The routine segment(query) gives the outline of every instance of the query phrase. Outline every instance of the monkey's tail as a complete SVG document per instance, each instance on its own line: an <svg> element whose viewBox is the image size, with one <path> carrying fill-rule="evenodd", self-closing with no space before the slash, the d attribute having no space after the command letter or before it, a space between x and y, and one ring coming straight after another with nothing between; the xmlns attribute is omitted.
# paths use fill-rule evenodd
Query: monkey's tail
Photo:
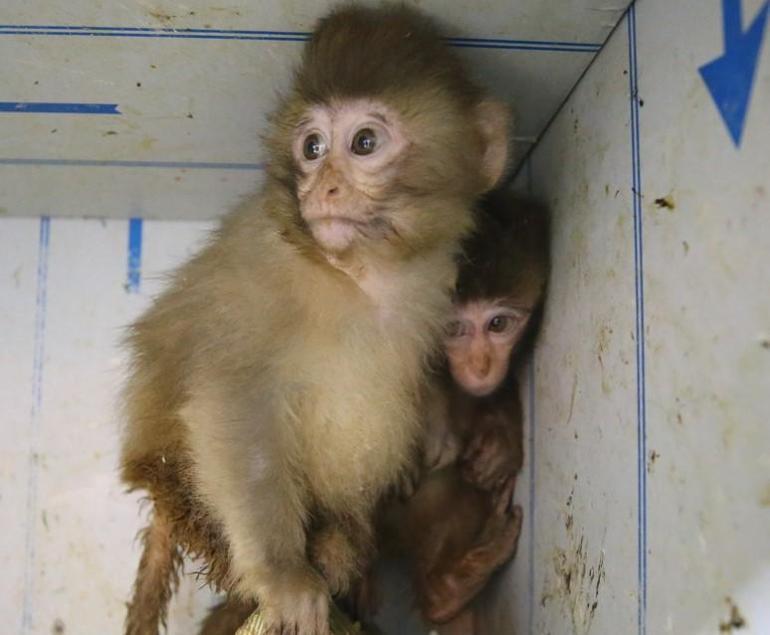
<svg viewBox="0 0 770 635"><path fill-rule="evenodd" d="M125 635L158 635L160 625L165 627L169 600L179 583L179 575L183 561L181 550L173 537L172 523L168 517L156 509L153 513L150 523L141 533L143 551L139 564L131 602L127 606L127 615L125 623Z"/></svg>

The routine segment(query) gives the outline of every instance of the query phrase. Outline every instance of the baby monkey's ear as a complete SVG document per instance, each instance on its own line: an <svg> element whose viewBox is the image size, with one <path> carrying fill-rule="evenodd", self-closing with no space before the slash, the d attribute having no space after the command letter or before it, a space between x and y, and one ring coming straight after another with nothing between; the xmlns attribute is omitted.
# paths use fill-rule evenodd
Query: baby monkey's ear
<svg viewBox="0 0 770 635"><path fill-rule="evenodd" d="M481 137L483 148L481 171L486 191L490 190L498 183L505 172L508 160L512 123L512 114L509 107L501 101L490 99L485 99L475 106L476 125Z"/></svg>

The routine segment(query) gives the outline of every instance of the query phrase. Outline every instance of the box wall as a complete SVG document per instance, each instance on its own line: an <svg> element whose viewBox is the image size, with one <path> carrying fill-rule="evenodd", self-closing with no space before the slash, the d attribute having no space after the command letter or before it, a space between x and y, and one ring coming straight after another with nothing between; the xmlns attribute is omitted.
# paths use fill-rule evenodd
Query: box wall
<svg viewBox="0 0 770 635"><path fill-rule="evenodd" d="M517 497L526 510L525 533L516 562L502 577L487 602L487 633L550 633L714 633L728 627L732 602L745 622L740 633L770 633L770 434L767 418L770 407L770 298L767 278L770 237L770 46L761 47L741 144L735 145L698 69L724 54L722 10L718 2L640 0L597 58L519 175L518 186L547 202L553 213L553 268L543 329L528 369L528 455ZM744 3L743 32L761 16L762 3ZM734 104L741 99L739 84L727 91Z"/></svg>

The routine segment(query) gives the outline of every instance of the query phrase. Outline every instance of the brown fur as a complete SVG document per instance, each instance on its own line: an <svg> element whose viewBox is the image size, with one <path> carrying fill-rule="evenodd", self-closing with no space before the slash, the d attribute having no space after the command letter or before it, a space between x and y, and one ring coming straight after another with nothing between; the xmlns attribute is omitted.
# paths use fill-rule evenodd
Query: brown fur
<svg viewBox="0 0 770 635"><path fill-rule="evenodd" d="M515 554L522 521L521 508L510 506L516 476L523 462L523 414L514 369L492 394L481 398L466 394L447 369L431 387L427 413L429 428L425 450L425 464L430 472L409 501L391 505L386 514L381 538L407 553L411 561L418 604L426 620L442 624L450 622L467 635L472 635L473 609L469 604L484 587L494 572ZM549 268L547 218L541 207L502 190L486 198L479 206L479 228L465 241L455 296L456 308L470 301L491 302L506 299L519 308L536 311L542 303ZM523 338L532 326L531 317L518 337ZM455 632L441 628L437 632Z"/></svg>
<svg viewBox="0 0 770 635"><path fill-rule="evenodd" d="M141 573L137 578L134 590L134 601L129 606L126 628L127 635L140 635L148 632L157 627L158 622L165 625L168 601L178 584L180 568L183 562L179 548L172 535L172 524L169 518L156 511L149 526L142 531L143 553L138 567Z"/></svg>
<svg viewBox="0 0 770 635"><path fill-rule="evenodd" d="M461 304L480 299L515 297L522 305L537 306L544 293L549 267L549 226L547 211L535 202L503 190L496 190L485 197L479 207L477 229L463 242L463 254L455 294L455 303Z"/></svg>
<svg viewBox="0 0 770 635"><path fill-rule="evenodd" d="M204 568L198 572L217 590L228 590L232 582L229 576L230 566L230 554L221 524L214 519L203 503L194 496L189 479L192 473L192 465L187 452L172 449L166 454L161 454L157 461L135 461L124 466L122 477L136 488L150 492L150 499L154 510L162 510L169 543L179 546L180 562L182 553L205 563ZM143 543L152 549L152 542L145 539ZM174 566L175 572L180 567Z"/></svg>
<svg viewBox="0 0 770 635"><path fill-rule="evenodd" d="M471 226L471 201L494 183L503 171L506 141L504 111L483 100L427 18L411 10L345 8L324 19L308 45L294 85L276 113L266 141L270 158L264 190L227 216L204 249L172 276L170 287L132 327L127 340L133 363L124 394L126 423L120 470L125 483L148 492L156 518L148 533L127 623L130 633L155 634L178 569L174 549L204 558L206 580L249 603L259 600L272 632L297 630L303 635L325 635L329 585L343 591L358 574L371 551L371 515L378 500L397 479L419 440L419 402L427 359L432 355L449 305L459 240ZM388 231L362 235L349 251L335 259L320 249L304 221L296 187L302 176L291 150L298 123L308 108L360 95L374 95L396 110L409 144L395 177L372 197L379 202Z"/></svg>
<svg viewBox="0 0 770 635"><path fill-rule="evenodd" d="M445 623L455 618L486 584L492 574L515 553L521 528L522 514L520 507L509 509L511 489L506 489L495 495L479 490L460 478L456 470L450 468L430 474L401 513L401 541L408 546L408 553L412 555L418 603L426 619L435 623Z"/></svg>

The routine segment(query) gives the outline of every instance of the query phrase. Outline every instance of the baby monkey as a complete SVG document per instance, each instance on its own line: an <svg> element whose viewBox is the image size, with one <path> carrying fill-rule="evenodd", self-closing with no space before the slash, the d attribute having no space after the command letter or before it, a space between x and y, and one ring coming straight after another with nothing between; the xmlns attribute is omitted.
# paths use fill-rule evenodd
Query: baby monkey
<svg viewBox="0 0 770 635"><path fill-rule="evenodd" d="M445 338L447 367L432 395L424 465L430 472L410 499L389 516L388 525L395 530L414 567L414 580L420 609L427 620L442 625L441 634L467 635L474 632L474 613L468 605L488 581L493 572L514 555L521 527L521 507L510 507L516 476L522 465L522 410L512 363L541 308L548 271L548 234L545 210L505 192L497 192L487 197L480 208L479 229L465 242L465 258L460 267L454 300L454 315Z"/></svg>

